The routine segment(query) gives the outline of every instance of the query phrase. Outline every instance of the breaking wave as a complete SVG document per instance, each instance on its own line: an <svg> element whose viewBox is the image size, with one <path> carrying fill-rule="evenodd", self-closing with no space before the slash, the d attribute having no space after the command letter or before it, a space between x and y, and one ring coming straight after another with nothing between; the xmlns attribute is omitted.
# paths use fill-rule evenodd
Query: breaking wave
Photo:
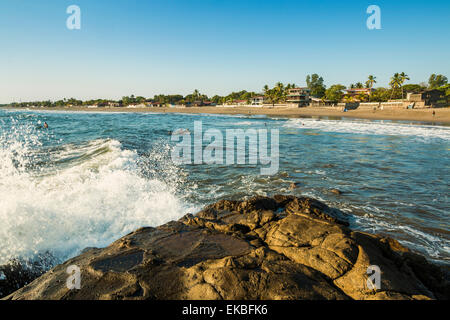
<svg viewBox="0 0 450 320"><path fill-rule="evenodd" d="M284 125L285 128L311 129L327 132L345 133L375 135L405 136L423 138L438 138L444 140L450 141L450 128L442 126L435 126L415 124L408 124L379 121L347 120L330 120L306 119L289 119Z"/></svg>
<svg viewBox="0 0 450 320"><path fill-rule="evenodd" d="M180 170L167 160L169 149L161 146L145 155L140 155L135 151L124 149L119 141L111 139L98 139L81 143L55 145L45 144L51 138L48 133L26 124L22 126L14 120L7 130L5 125L0 138L0 244L0 266L13 258L31 259L43 254L49 254L56 258L55 264L61 262L77 254L86 247L101 247L142 226L156 226L180 217L184 212L196 210L185 203L178 189L183 182L181 178L163 179L167 177L182 177ZM159 164L158 170L152 167Z"/></svg>

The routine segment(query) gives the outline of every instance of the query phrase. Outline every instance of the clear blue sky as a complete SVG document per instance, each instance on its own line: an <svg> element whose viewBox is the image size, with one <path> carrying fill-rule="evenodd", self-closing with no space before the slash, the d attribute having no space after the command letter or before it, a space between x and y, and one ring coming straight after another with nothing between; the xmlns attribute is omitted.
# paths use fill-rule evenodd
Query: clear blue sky
<svg viewBox="0 0 450 320"><path fill-rule="evenodd" d="M450 78L450 1L378 1L339 1L317 0L311 1L277 0L148 0L52 0L1 0L0 8L0 103L69 97L81 98L117 98L132 94L150 97L158 93L191 93L195 88L208 95L223 94L242 89L260 91L264 84L271 85L278 81L304 85L306 74L317 73L323 76L327 85L339 83L346 85L359 81L364 82L369 74L375 74L379 85L386 85L394 72L405 72L410 75L412 84L426 81L431 73L441 73ZM67 30L66 25L66 7L76 3L81 9L81 30ZM367 7L373 3L381 8L382 30L367 30Z"/></svg>

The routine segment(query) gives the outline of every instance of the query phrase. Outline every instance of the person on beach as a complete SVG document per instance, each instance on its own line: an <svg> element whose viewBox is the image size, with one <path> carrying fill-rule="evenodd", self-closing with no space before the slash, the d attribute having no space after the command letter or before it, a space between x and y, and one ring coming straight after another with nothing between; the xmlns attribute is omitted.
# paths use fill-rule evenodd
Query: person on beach
<svg viewBox="0 0 450 320"><path fill-rule="evenodd" d="M434 118L435 114L435 110L433 110L432 115Z"/></svg>

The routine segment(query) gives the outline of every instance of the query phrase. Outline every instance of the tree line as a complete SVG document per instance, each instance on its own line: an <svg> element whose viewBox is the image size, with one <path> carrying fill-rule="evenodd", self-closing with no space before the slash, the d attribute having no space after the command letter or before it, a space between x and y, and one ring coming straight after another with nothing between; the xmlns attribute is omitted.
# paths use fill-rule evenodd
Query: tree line
<svg viewBox="0 0 450 320"><path fill-rule="evenodd" d="M428 78L428 83L412 84L404 84L411 78L405 72L395 73L390 79L388 88L381 87L373 88L377 82L375 75L369 75L365 83L359 82L349 85L348 89L370 89L370 95L363 93L356 95L351 95L344 92L346 86L339 84L331 85L328 89L324 84L323 78L316 74L306 77L307 84L311 91L311 96L322 99L324 101L338 102L343 100L349 102L356 99L362 102L385 102L394 99L404 99L406 93L419 93L428 90L436 89L441 90L448 100L450 96L450 87L446 76L439 74L433 74Z"/></svg>
<svg viewBox="0 0 450 320"><path fill-rule="evenodd" d="M201 93L197 89L192 93L185 96L178 94L166 95L162 94L156 95L152 98L146 98L142 96L124 96L121 100L101 99L81 100L73 98L51 101L50 100L29 102L14 102L8 105L16 107L26 107L37 106L50 107L73 106L78 107L95 105L98 106L125 106L147 104L151 103L180 105L194 103L202 103L207 102L217 104L231 104L237 101L244 101L249 104L254 97L259 96L263 96L266 103L273 104L286 102L287 96L290 89L298 87L295 83L285 84L278 82L272 88L267 85L265 85L260 93L243 90L237 92L233 92L225 96L215 95L211 97ZM410 84L404 84L411 78L404 72L396 73L391 77L388 88L381 87L373 88L377 82L375 75L369 75L364 82L357 82L348 86L348 89L359 89L364 88L372 90L370 95L362 93L358 95L352 95L344 93L347 87L341 84L334 84L327 88L322 77L317 74L307 75L306 80L307 87L310 91L310 95L323 101L335 102L344 101L350 102L356 99L362 102L368 101L375 102L384 102L394 99L403 99L408 92L417 93L421 92L425 90L436 89L443 91L448 101L450 94L450 85L446 76L439 74L433 74L428 78L428 83Z"/></svg>

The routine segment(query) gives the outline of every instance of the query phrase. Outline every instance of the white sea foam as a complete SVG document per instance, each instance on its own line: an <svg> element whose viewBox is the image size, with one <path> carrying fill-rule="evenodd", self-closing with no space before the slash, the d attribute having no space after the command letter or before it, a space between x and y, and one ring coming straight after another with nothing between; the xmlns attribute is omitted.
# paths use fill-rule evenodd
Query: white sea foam
<svg viewBox="0 0 450 320"><path fill-rule="evenodd" d="M259 124L257 122L247 121L239 121L241 122L237 122L229 123L229 125L238 126L250 126L255 124Z"/></svg>
<svg viewBox="0 0 450 320"><path fill-rule="evenodd" d="M376 234L385 234L393 236L405 245L409 245L427 254L434 259L442 259L444 255L448 255L450 242L445 238L424 232L414 227L406 225L398 221L392 221L393 218L388 218L389 213L380 210L380 209L373 206L363 206L361 207L352 205L344 211L354 214L354 208L358 211L364 210L365 215L353 215L353 227L356 227L361 230ZM417 240L413 243L406 239L414 239Z"/></svg>
<svg viewBox="0 0 450 320"><path fill-rule="evenodd" d="M154 177L145 177L138 166L138 156L136 152L123 149L120 143L114 140L94 140L81 146L73 145L66 145L52 152L49 160L50 166L37 169L31 165L36 162L32 155L41 147L38 135L29 127L18 127L14 128L0 137L0 265L12 258L32 258L39 254L48 252L57 257L59 262L77 254L85 247L101 247L142 226L155 226L180 217L183 213L195 211L176 196L175 187Z"/></svg>
<svg viewBox="0 0 450 320"><path fill-rule="evenodd" d="M304 118L300 119L289 119L284 125L285 128L311 129L327 132L346 133L352 133L374 135L407 136L421 138L439 138L445 140L450 140L450 127L415 124L409 124L380 121L348 120L324 120Z"/></svg>

